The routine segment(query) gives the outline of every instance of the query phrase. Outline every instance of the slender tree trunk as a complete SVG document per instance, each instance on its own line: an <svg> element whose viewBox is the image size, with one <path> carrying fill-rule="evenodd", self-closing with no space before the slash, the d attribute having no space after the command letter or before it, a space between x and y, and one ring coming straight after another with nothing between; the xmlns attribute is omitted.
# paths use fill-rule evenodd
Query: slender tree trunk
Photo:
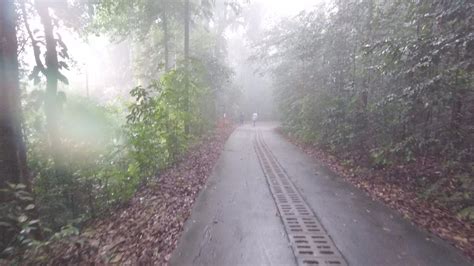
<svg viewBox="0 0 474 266"><path fill-rule="evenodd" d="M58 75L59 71L58 64L58 57L56 47L56 39L54 38L52 21L48 9L47 2L43 1L36 1L36 8L43 24L46 44L46 54L45 58L47 86L46 89L46 95L44 104L51 153L57 171L60 166L60 156L59 151L61 146L58 121L59 108L57 100Z"/></svg>
<svg viewBox="0 0 474 266"><path fill-rule="evenodd" d="M167 9L167 5L166 1L164 1L163 5L162 18L163 24L164 40L165 66L165 70L167 73L170 69L169 56L169 32L168 28Z"/></svg>
<svg viewBox="0 0 474 266"><path fill-rule="evenodd" d="M184 18L185 28L184 35L185 33L184 40L184 48L185 80L185 96L184 94L185 101L184 106L185 112L189 112L189 57L189 27L190 19L189 4L189 0L185 0L185 14ZM185 120L185 133L189 135L189 121Z"/></svg>
<svg viewBox="0 0 474 266"><path fill-rule="evenodd" d="M8 183L18 184L21 183L27 186L27 191L31 191L30 181L27 167L25 147L21 128L21 112L18 62L17 51L18 47L16 35L16 23L17 17L13 0L2 0L0 3L0 189L6 189ZM5 230L5 227L0 227L0 251L4 249L6 244L14 237L15 232ZM10 198L5 192L0 192L0 203L9 202Z"/></svg>
<svg viewBox="0 0 474 266"><path fill-rule="evenodd" d="M223 34L228 25L227 16L227 8L225 2L219 0L216 4L216 9L218 13L217 20L218 26L217 24L216 41L214 55L216 58L220 58L221 54L221 50L223 39L224 39ZM222 9L222 13L220 12Z"/></svg>
<svg viewBox="0 0 474 266"><path fill-rule="evenodd" d="M369 122L368 113L367 109L368 105L369 95L374 92L373 85L372 83L375 81L376 72L375 74L373 69L369 69L367 73L367 81L365 88L362 88L360 95L362 106L360 124L360 128L363 132L360 133L360 136L362 136L362 140L360 142L360 148L364 154L368 154L367 149L372 144L375 139L368 137L370 136L371 126ZM366 24L367 32L367 43L371 44L374 43L373 25L374 5L374 0L369 0L368 12L368 16ZM374 64L373 59L373 55L369 53L369 66L372 68Z"/></svg>

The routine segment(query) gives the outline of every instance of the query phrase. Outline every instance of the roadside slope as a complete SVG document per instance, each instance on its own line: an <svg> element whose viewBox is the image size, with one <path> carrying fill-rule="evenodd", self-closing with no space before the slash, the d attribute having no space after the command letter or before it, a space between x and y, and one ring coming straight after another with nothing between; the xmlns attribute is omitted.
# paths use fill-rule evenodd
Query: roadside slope
<svg viewBox="0 0 474 266"><path fill-rule="evenodd" d="M175 246L183 228L184 223L188 217L196 197L208 178L222 150L227 139L232 134L233 128L221 128L213 136L209 136L196 146L190 149L183 159L174 166L166 170L157 178L138 191L132 199L124 206L114 211L109 217L92 221L89 227L81 235L60 240L48 254L44 254L46 263L55 265L74 264L140 264L145 265L160 264L166 264Z"/></svg>

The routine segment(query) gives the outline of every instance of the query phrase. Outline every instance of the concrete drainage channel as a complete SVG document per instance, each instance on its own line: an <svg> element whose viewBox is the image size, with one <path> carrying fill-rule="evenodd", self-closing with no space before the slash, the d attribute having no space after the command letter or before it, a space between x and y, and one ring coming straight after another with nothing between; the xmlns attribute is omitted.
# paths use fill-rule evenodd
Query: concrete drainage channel
<svg viewBox="0 0 474 266"><path fill-rule="evenodd" d="M263 170L272 195L283 223L297 261L299 265L348 265L312 211L308 206L276 158L265 143L261 132L257 131L256 138L254 142L254 146L261 166Z"/></svg>

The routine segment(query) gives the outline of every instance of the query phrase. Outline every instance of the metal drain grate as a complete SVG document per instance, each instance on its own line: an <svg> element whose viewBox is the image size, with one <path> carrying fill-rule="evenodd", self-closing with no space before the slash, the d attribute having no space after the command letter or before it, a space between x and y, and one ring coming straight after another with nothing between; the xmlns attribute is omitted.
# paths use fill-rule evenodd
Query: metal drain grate
<svg viewBox="0 0 474 266"><path fill-rule="evenodd" d="M299 217L283 216L282 218L284 225L285 223L286 228L289 228L290 232L294 233L295 234L299 237L298 232L302 232L314 234L318 235L322 234L326 234L325 233L322 227L319 222L312 217ZM293 236L289 236L291 241ZM296 242L294 243L298 243L300 242Z"/></svg>
<svg viewBox="0 0 474 266"><path fill-rule="evenodd" d="M261 132L258 130L254 144L255 150L275 202L289 239L297 261L299 265L324 265L328 266L343 265L347 264L331 239L304 200L288 176L284 169L273 154L264 141Z"/></svg>
<svg viewBox="0 0 474 266"><path fill-rule="evenodd" d="M340 266L346 265L348 264L339 257L333 257L335 258L327 257L315 257L307 256L309 257L303 256L297 256L297 261L299 265L313 265L334 266Z"/></svg>

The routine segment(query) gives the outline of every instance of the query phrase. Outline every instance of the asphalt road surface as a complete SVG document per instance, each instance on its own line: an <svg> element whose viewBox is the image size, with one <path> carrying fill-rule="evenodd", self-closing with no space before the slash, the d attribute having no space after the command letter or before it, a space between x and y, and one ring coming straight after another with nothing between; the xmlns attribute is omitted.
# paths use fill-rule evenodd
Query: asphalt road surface
<svg viewBox="0 0 474 266"><path fill-rule="evenodd" d="M212 175L198 198L182 235L170 261L170 265L357 265L441 265L473 265L470 261L448 244L411 224L394 211L371 199L366 195L309 158L296 147L282 138L275 130L275 123L257 123L256 127L245 125L238 128L230 137Z"/></svg>

